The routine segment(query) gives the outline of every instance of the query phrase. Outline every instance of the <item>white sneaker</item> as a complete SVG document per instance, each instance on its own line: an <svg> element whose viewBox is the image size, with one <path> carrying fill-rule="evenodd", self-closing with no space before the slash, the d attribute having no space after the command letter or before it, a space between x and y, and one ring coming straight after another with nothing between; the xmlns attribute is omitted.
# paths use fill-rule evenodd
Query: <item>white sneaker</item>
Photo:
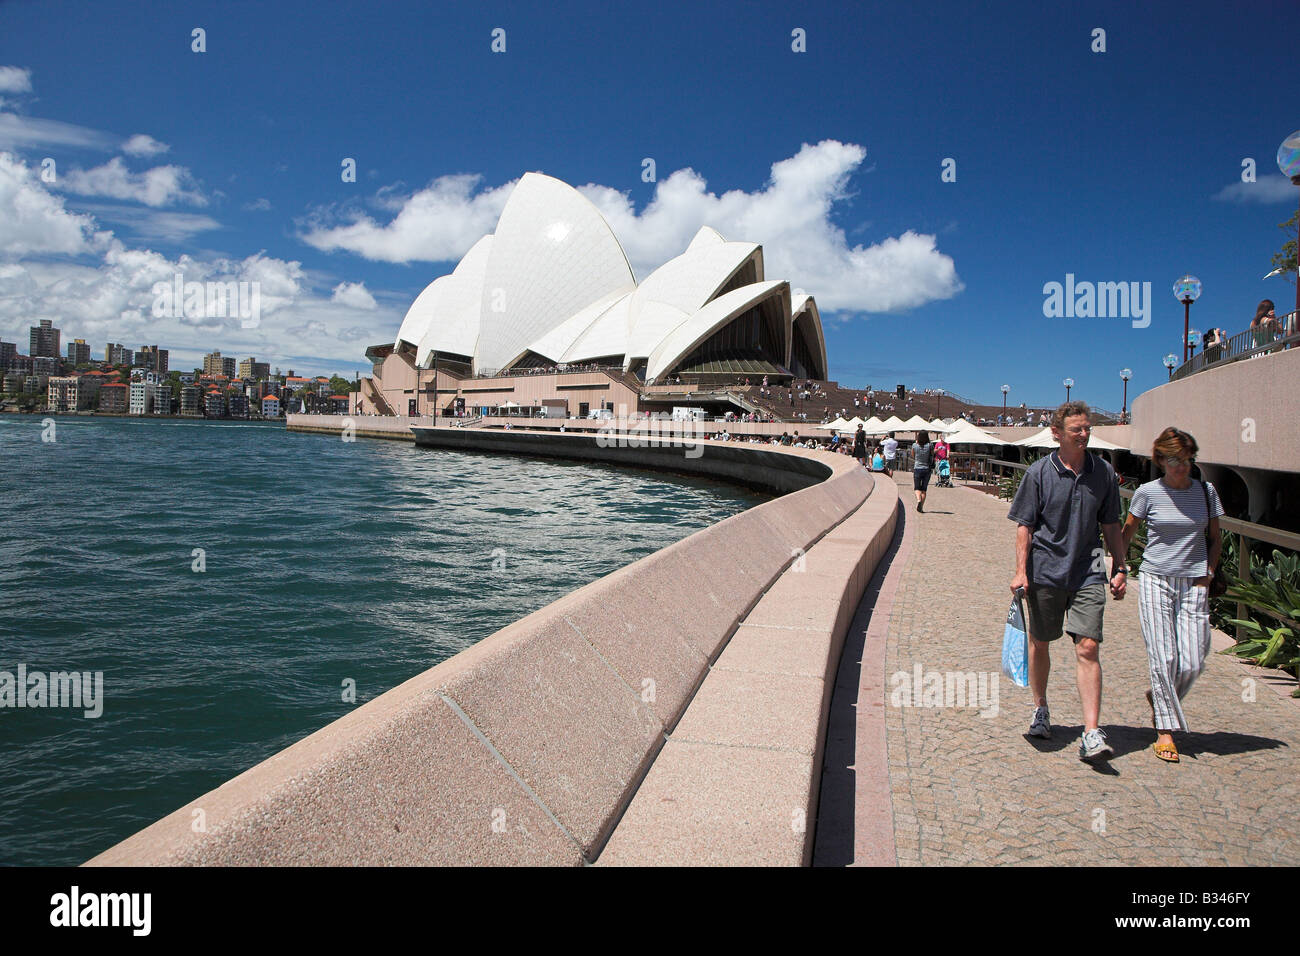
<svg viewBox="0 0 1300 956"><path fill-rule="evenodd" d="M1095 762L1108 759L1114 754L1113 748L1107 743L1104 732L1098 728L1084 733L1080 738L1079 759L1088 762Z"/></svg>
<svg viewBox="0 0 1300 956"><path fill-rule="evenodd" d="M1050 721L1050 714L1047 706L1036 707L1034 714L1028 733L1031 736L1050 739L1052 735Z"/></svg>

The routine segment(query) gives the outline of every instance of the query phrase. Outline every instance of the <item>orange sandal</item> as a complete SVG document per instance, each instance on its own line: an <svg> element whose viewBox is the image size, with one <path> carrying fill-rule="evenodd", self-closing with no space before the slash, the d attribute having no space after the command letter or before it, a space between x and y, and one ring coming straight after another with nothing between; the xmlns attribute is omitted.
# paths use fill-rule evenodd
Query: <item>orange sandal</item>
<svg viewBox="0 0 1300 956"><path fill-rule="evenodd" d="M1153 750L1158 758L1166 762L1173 763L1177 763L1181 761L1176 746L1172 743L1164 743L1156 742L1153 746Z"/></svg>

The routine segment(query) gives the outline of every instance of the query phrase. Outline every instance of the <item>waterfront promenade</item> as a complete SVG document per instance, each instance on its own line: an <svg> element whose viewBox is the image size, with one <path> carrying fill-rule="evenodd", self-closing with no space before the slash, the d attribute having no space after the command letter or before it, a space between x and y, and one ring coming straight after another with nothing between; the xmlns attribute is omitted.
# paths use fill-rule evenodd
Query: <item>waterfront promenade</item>
<svg viewBox="0 0 1300 956"><path fill-rule="evenodd" d="M910 474L896 478L905 507L894 547L868 588L845 648L832 713L814 864L983 865L1279 865L1300 863L1300 837L1294 825L1300 798L1300 702L1279 693L1278 675L1214 653L1184 706L1194 732L1176 735L1182 763L1165 765L1151 753L1155 735L1143 693L1149 686L1134 583L1123 602L1108 601L1101 658L1104 676L1102 722L1117 757L1096 770L1076 758L1081 717L1069 638L1054 644L1049 692L1054 738L1042 741L1024 736L1032 710L1030 692L1001 678L997 708L891 706L892 678L901 672L996 672L1014 562L1009 503L969 488L931 489L925 514L913 510ZM1231 642L1216 633L1215 650Z"/></svg>

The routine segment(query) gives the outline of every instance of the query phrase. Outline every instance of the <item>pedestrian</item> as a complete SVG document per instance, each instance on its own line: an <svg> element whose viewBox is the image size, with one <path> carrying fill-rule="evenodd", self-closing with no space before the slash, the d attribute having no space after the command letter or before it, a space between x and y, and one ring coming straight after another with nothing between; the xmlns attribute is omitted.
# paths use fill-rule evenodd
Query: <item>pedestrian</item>
<svg viewBox="0 0 1300 956"><path fill-rule="evenodd" d="M1249 326L1253 333L1253 343L1254 347L1260 347L1272 340L1275 323L1275 307L1273 301L1265 298L1258 304L1256 315Z"/></svg>
<svg viewBox="0 0 1300 956"><path fill-rule="evenodd" d="M1056 408L1050 425L1058 450L1028 466L1007 517L1017 522L1015 574L1009 586L1014 594L1024 588L1029 628L1029 679L1036 706L1028 733L1034 737L1051 738L1051 722L1046 694L1050 667L1050 643L1068 632L1074 643L1084 727L1078 750L1079 759L1091 762L1109 758L1114 753L1099 725L1102 677L1099 655L1107 578L1099 532L1111 554L1110 592L1115 601L1125 597L1127 574L1119 516L1119 483L1110 463L1086 451L1091 432L1089 407L1083 401L1071 401Z"/></svg>
<svg viewBox="0 0 1300 956"><path fill-rule="evenodd" d="M934 444L934 456L936 464L940 461L945 460L949 457L950 447L941 433L937 438Z"/></svg>
<svg viewBox="0 0 1300 956"><path fill-rule="evenodd" d="M876 447L873 451L871 462L872 471L881 472L885 471L885 462L879 447Z"/></svg>
<svg viewBox="0 0 1300 956"><path fill-rule="evenodd" d="M934 446L931 442L927 431L923 430L918 432L912 449L914 457L913 471L914 483L914 491L916 495L916 509L918 513L923 512L926 495L933 465Z"/></svg>
<svg viewBox="0 0 1300 956"><path fill-rule="evenodd" d="M865 464L866 456L866 438L863 425L858 425L854 436L852 456Z"/></svg>
<svg viewBox="0 0 1300 956"><path fill-rule="evenodd" d="M1193 480L1190 473L1199 447L1190 433L1168 426L1152 445L1152 460L1163 470L1163 477L1144 484L1135 491L1122 537L1126 549L1141 521L1147 522L1147 541L1138 577L1139 614L1150 667L1151 689L1146 695L1157 737L1153 749L1157 757L1168 762L1180 762L1172 732L1189 730L1181 702L1203 670L1210 647L1209 584L1222 554L1219 521L1224 512L1216 490L1208 482Z"/></svg>
<svg viewBox="0 0 1300 956"><path fill-rule="evenodd" d="M887 437L882 443L882 448L884 455L884 473L892 479L897 455L898 443L895 438L895 432L890 432Z"/></svg>

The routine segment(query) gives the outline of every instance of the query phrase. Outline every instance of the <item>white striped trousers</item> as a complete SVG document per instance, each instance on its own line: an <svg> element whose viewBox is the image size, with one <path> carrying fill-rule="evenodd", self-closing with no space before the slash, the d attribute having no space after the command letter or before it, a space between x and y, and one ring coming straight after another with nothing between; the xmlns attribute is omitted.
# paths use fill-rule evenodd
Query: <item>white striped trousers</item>
<svg viewBox="0 0 1300 956"><path fill-rule="evenodd" d="M1157 729L1167 731L1189 729L1180 703L1203 670L1210 647L1210 630L1207 588L1193 585L1195 578L1164 576L1142 570L1139 575L1139 607L1142 633L1148 656Z"/></svg>

